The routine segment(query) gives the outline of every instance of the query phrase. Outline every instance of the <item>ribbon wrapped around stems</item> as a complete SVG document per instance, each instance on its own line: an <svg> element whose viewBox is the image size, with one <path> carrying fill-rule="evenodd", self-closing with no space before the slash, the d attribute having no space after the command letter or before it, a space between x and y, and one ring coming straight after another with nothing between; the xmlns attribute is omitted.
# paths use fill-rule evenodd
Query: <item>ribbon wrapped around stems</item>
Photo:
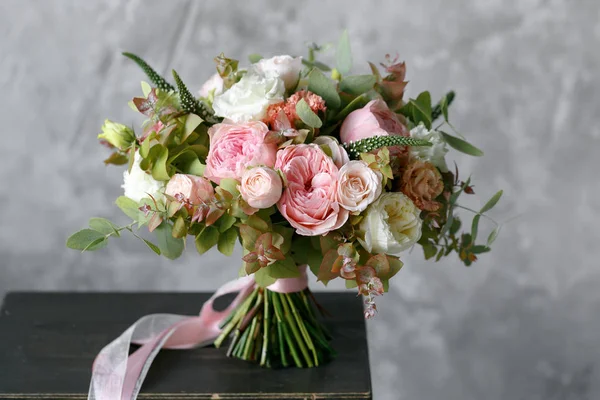
<svg viewBox="0 0 600 400"><path fill-rule="evenodd" d="M227 283L218 289L208 301L204 303L198 316L185 316L169 314L153 314L142 317L112 342L103 348L95 359L92 369L92 376L87 400L136 400L144 380L155 357L161 349L188 349L210 345L221 332L220 325L223 320L228 317L229 313L242 303L257 285L251 275ZM280 279L266 289L280 293L290 293L302 291L308 287L305 265L300 267L300 277ZM235 292L239 293L224 311L214 311L213 306L214 300L218 297ZM142 345L129 356L130 344Z"/></svg>

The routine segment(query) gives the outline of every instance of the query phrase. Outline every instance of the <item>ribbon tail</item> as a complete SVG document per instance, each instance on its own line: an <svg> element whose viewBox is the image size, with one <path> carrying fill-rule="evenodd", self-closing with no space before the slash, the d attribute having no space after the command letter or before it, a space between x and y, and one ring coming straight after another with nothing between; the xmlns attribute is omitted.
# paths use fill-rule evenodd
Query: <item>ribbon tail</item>
<svg viewBox="0 0 600 400"><path fill-rule="evenodd" d="M126 330L123 334L101 350L93 365L88 400L135 400L150 367L155 357L162 348L179 349L186 349L209 344L221 333L219 326L222 320L250 294L255 284L251 277L248 277L229 282L217 290L213 295L203 306L199 316L194 317L165 314L154 314L143 317ZM234 292L239 292L235 299L225 310L218 312L213 309L213 302L217 297ZM142 344L142 346L129 356L129 349L131 344Z"/></svg>

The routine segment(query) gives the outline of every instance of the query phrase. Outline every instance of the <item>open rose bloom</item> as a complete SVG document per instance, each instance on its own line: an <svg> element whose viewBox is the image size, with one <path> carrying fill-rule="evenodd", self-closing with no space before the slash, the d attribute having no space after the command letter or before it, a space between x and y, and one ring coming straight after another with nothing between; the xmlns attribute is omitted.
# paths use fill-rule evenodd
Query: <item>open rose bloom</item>
<svg viewBox="0 0 600 400"><path fill-rule="evenodd" d="M68 246L82 250L95 250L135 226L147 226L158 235L156 243L143 239L150 249L169 258L178 258L186 247L185 236L191 236L200 255L214 247L228 256L241 244L243 254L241 275L249 275L260 290L278 288L306 278L306 267L324 284L337 278L365 297L367 318L376 314L375 298L390 288L389 281L401 270L403 254L415 247L421 248L426 259L439 259L454 253L468 266L489 251L499 229L478 227L480 222L494 221L486 215L502 196L500 191L475 212L472 221L461 223L467 213L456 214L462 196L474 195L473 184L447 161L450 148L478 157L484 153L451 131L448 109L454 98L453 91L433 103L429 91L410 98L404 97L406 65L391 57L371 63L371 75L352 75L348 48L342 47L341 64L328 69L314 59L314 51L307 60L286 55L267 58L253 57L254 63L245 64L222 54L215 58L217 70L213 76L189 77L191 82L206 82L201 89L189 90L175 72L173 83L151 72L151 84L143 83L141 93L130 104L148 119L140 133L117 123L106 124L100 137L113 152L105 162L126 167L123 196L116 203L134 223L124 225L93 222L92 227L72 236ZM250 359L261 351L233 351ZM487 240L481 240L486 229Z"/></svg>

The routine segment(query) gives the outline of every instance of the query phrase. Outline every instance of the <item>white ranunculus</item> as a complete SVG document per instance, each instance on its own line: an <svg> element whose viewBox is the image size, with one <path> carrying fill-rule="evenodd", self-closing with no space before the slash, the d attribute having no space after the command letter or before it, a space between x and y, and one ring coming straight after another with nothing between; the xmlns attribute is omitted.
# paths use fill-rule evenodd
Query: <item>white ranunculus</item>
<svg viewBox="0 0 600 400"><path fill-rule="evenodd" d="M276 76L283 80L286 90L290 90L296 87L297 85L302 67L302 57L292 57L288 55L281 55L266 59L262 59L252 66L251 69L254 70L260 74L267 76Z"/></svg>
<svg viewBox="0 0 600 400"><path fill-rule="evenodd" d="M275 104L283 101L285 89L283 81L279 78L275 76L267 76L249 71L240 81L235 84L228 90L214 98L213 103L213 108L216 115L230 120L237 123L260 120L264 118L267 109L271 104Z"/></svg>
<svg viewBox="0 0 600 400"><path fill-rule="evenodd" d="M360 212L366 209L368 205L380 196L382 191L382 178L380 174L368 167L367 163L363 161L355 160L348 162L340 168L338 175L338 200L342 207L352 212Z"/></svg>
<svg viewBox="0 0 600 400"><path fill-rule="evenodd" d="M122 186L125 196L139 203L144 198L149 198L151 194L158 203L164 200L164 193L165 183L160 181L155 180L152 176L140 168L140 163L142 159L138 152L136 151L133 165L130 173L126 170L124 173L124 183Z"/></svg>
<svg viewBox="0 0 600 400"><path fill-rule="evenodd" d="M364 239L357 239L368 252L377 254L382 253L393 255L397 254L408 249L420 239L421 235L422 220L420 218L420 211L407 196L399 192L390 192L383 194L373 203L368 207L363 218L360 223L359 228L364 235Z"/></svg>
<svg viewBox="0 0 600 400"><path fill-rule="evenodd" d="M199 96L205 98L209 97L211 91L214 91L213 95L216 96L222 94L224 89L224 82L221 76L217 73L213 74L202 86L199 92Z"/></svg>
<svg viewBox="0 0 600 400"><path fill-rule="evenodd" d="M423 124L420 124L410 131L410 136L414 138L426 140L432 143L432 146L424 147L410 147L410 151L412 156L423 161L427 161L438 167L443 172L448 172L445 156L448 151L447 145L442 136L438 131L433 130L429 131Z"/></svg>

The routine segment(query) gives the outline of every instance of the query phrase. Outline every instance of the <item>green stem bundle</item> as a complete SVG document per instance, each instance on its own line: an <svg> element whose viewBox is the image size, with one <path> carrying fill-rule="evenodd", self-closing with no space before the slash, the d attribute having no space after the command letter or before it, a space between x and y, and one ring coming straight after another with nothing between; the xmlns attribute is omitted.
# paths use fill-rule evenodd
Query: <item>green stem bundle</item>
<svg viewBox="0 0 600 400"><path fill-rule="evenodd" d="M320 366L330 360L336 354L329 344L331 337L325 328L319 322L311 301L312 297L308 289L293 293L280 293L257 287L221 324L222 333L213 343L219 348L227 338L231 337L227 355L249 361L259 363L262 367L273 368L294 366L299 368Z"/></svg>

